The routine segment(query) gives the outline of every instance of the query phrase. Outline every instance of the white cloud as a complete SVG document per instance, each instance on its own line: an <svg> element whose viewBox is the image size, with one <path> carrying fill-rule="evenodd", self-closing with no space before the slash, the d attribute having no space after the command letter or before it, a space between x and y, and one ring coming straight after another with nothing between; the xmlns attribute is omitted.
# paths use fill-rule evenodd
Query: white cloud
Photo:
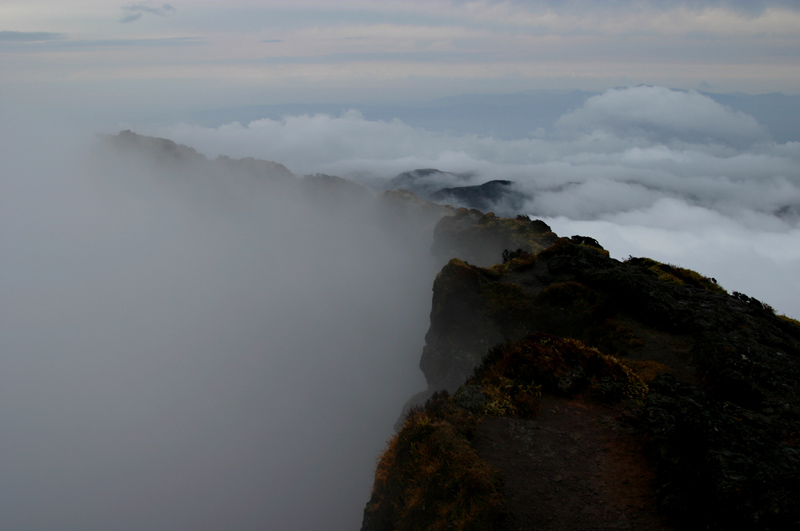
<svg viewBox="0 0 800 531"><path fill-rule="evenodd" d="M328 115L288 117L280 121L262 120L247 125L233 124L214 129L187 125L156 128L149 131L192 145L212 156L222 153L238 156L254 156L282 162L298 173L335 173L374 186L406 170L430 167L452 172L476 172L471 185L493 179L511 179L532 198L524 207L529 214L551 218L566 216L573 225L614 228L600 234L647 234L646 240L673 251L655 257L693 266L692 254L680 249L680 241L694 242L687 249L717 253L698 263L730 270L730 289L744 292L763 283L754 268L773 272L775 278L800 265L789 249L799 245L796 228L800 214L800 143L777 144L770 141L762 127L750 116L726 108L698 93L643 86L609 91L588 100L583 107L560 118L558 130L533 138L509 140L419 130L399 122L370 121L353 112L337 117ZM800 306L782 293L774 305L784 311L800 316ZM785 277L783 285L800 301L794 281ZM781 242L771 253L764 253L761 241ZM725 240L736 257L725 262ZM643 254L632 239L631 250L621 254ZM740 255L749 251L755 258L743 260Z"/></svg>
<svg viewBox="0 0 800 531"><path fill-rule="evenodd" d="M123 23L129 23L137 21L146 14L150 14L163 17L170 15L175 12L175 8L171 5L166 3L159 5L155 5L150 2L140 2L140 3L123 6L122 10L128 14L124 15L119 21Z"/></svg>
<svg viewBox="0 0 800 531"><path fill-rule="evenodd" d="M406 246L390 239L377 221L365 223L347 210L326 209L292 194L271 194L261 180L237 174L213 175L193 168L168 170L116 157L87 160L85 153L94 136L73 124L67 128L11 112L0 126L0 248L0 292L0 416L2 422L0 466L14 481L13 494L0 500L0 527L87 529L306 529L358 527L369 492L375 462L404 400L425 386L416 364L428 322L432 268L428 241ZM303 511L311 498L315 511Z"/></svg>
<svg viewBox="0 0 800 531"><path fill-rule="evenodd" d="M624 137L644 137L651 142L664 143L674 142L700 144L713 144L720 143L741 148L767 140L767 134L753 117L737 111L730 110L695 91L682 92L660 87L641 86L629 88L609 90L601 95L590 98L581 109L562 117L556 124L566 132L589 132L600 130Z"/></svg>

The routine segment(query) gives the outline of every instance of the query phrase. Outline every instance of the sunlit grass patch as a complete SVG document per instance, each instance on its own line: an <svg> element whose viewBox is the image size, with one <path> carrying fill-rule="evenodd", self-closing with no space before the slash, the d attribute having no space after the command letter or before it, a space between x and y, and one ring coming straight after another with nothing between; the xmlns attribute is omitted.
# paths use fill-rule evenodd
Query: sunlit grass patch
<svg viewBox="0 0 800 531"><path fill-rule="evenodd" d="M680 285L686 285L700 288L713 293L727 294L727 291L718 284L715 279L703 276L695 271L669 264L666 264L647 258L630 257L624 262L628 264L646 268L655 274L659 280Z"/></svg>

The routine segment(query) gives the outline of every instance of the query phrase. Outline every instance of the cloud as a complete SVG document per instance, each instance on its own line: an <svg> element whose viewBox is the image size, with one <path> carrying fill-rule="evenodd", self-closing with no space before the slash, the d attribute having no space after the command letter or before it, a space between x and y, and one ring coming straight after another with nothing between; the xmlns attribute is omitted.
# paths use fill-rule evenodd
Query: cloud
<svg viewBox="0 0 800 531"><path fill-rule="evenodd" d="M15 482L14 492L0 500L0 523L6 527L98 529L353 528L359 524L378 453L389 436L399 404L424 385L417 365L430 310L431 267L428 241L405 246L387 237L382 225L296 197L271 193L262 176L177 167L168 171L140 160L108 155L87 159L85 152L94 132L46 116L35 119L12 108L0 127L0 248L0 274L6 281L0 301L0 415L4 420L0 466ZM140 130L185 143L209 155L250 156L282 162L295 172L340 174L377 189L401 172L421 167L470 174L456 184L477 184L494 179L511 179L531 197L521 211L544 219L560 235L585 234L596 238L617 258L645 255L714 276L725 288L749 294L796 318L800 313L800 143L774 143L751 127L741 139L714 125L695 122L692 113L748 129L750 120L693 94L654 87L611 90L563 117L559 128L515 140L423 130L396 120L367 120L359 112L294 116L212 128L189 125L154 125ZM452 185L455 176L441 173L431 185Z"/></svg>
<svg viewBox="0 0 800 531"><path fill-rule="evenodd" d="M83 529L352 529L359 525L372 481L374 465L405 399L425 386L417 365L430 310L430 283L435 273L426 241L405 244L391 238L378 219L366 222L349 209L329 208L302 194L273 193L262 174L231 170L220 174L201 166L165 166L91 147L92 132L10 112L0 126L1 273L4 280L0 326L0 415L4 423L0 468L15 478L14 494L0 500L0 527Z"/></svg>
<svg viewBox="0 0 800 531"><path fill-rule="evenodd" d="M701 263L717 264L727 269L733 279L728 288L747 293L748 288L763 289L752 270L743 269L761 260L763 271L782 261L800 269L800 263L788 250L765 253L760 241L792 241L800 218L800 142L775 143L753 117L725 107L696 92L641 86L608 90L561 117L553 128L534 137L507 140L418 129L398 121L372 121L353 111L338 116L322 115L287 116L280 120L258 120L245 125L234 123L217 128L182 125L153 128L151 132L192 145L210 155L254 156L282 162L298 173L326 172L341 175L378 188L402 172L423 167L474 175L459 185L473 185L496 179L511 179L529 198L522 210L536 217L567 219L576 224L618 227L620 231L648 233L653 243L670 244L696 228L696 238L708 243L692 247ZM727 262L701 258L711 251L722 252L717 242L721 233L735 235L737 254L749 247L755 258ZM800 316L800 305L783 295L776 280L773 291L752 294L767 301L781 299L776 308ZM445 179L428 183L432 188L454 185ZM497 204L499 213L512 213L512 205ZM687 254L677 253L674 261L686 260ZM788 291L800 301L800 291ZM617 256L639 253L632 249ZM724 278L724 272L708 274ZM795 285L787 277L784 285Z"/></svg>
<svg viewBox="0 0 800 531"><path fill-rule="evenodd" d="M128 23L133 22L139 19L143 16L142 13L134 13L132 14L123 16L120 20L120 22L124 23Z"/></svg>
<svg viewBox="0 0 800 531"><path fill-rule="evenodd" d="M171 47L190 46L203 44L207 42L204 38L196 37L173 37L169 38L152 38L130 39L108 39L86 40L72 40L63 42L58 45L61 49L72 48L106 48L129 47Z"/></svg>
<svg viewBox="0 0 800 531"><path fill-rule="evenodd" d="M159 6L152 6L149 1L136 4L128 5L122 7L123 11L130 13L123 16L119 21L123 23L130 23L138 20L145 14L150 14L163 17L170 15L176 11L172 5L166 3Z"/></svg>
<svg viewBox="0 0 800 531"><path fill-rule="evenodd" d="M65 38L65 35L61 33L41 32L31 32L9 31L0 31L0 42L35 42L57 40Z"/></svg>
<svg viewBox="0 0 800 531"><path fill-rule="evenodd" d="M588 99L582 108L559 119L556 126L567 132L590 133L598 129L622 137L643 137L652 143L667 144L677 142L699 144L723 144L741 148L768 140L768 135L761 125L751 116L725 107L715 102L710 98L692 90L687 92L672 90L662 87L639 86L612 90Z"/></svg>

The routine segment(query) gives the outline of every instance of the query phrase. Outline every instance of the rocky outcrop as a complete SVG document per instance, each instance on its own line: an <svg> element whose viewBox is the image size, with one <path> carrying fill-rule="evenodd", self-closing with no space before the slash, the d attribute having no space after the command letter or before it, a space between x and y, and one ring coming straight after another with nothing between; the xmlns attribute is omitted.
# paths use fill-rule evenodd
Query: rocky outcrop
<svg viewBox="0 0 800 531"><path fill-rule="evenodd" d="M465 524L458 529L582 528L580 512L560 509L583 497L586 510L597 511L596 525L686 529L710 528L787 529L800 526L800 511L795 501L800 491L800 413L797 383L800 379L800 323L775 314L768 305L737 293L729 294L712 280L689 270L643 258L615 261L590 237L557 238L542 224L525 219L507 220L464 210L439 222L434 250L456 256L441 270L434 283L431 322L420 364L430 391L446 390L408 419L450 410L469 417L472 428L462 433L469 449L505 479L501 519L494 491L484 489L458 504L471 509L459 516ZM372 498L365 512L365 530L389 529L377 522L395 521L395 528L425 500L401 494L414 477L382 459ZM431 483L450 481L449 468L461 458L428 449L426 458L442 463ZM566 475L542 472L555 462L562 462ZM507 259L488 268L471 264L471 259L486 265L491 256ZM580 454L585 461L580 469L568 465ZM434 518L418 529L434 529L440 520ZM398 438L408 437L409 420L405 420ZM584 433L578 447L567 436ZM552 456L548 463L535 461L544 452ZM430 420L434 425L452 421L441 416ZM500 246L521 251L497 253ZM387 510L387 491L394 496Z"/></svg>

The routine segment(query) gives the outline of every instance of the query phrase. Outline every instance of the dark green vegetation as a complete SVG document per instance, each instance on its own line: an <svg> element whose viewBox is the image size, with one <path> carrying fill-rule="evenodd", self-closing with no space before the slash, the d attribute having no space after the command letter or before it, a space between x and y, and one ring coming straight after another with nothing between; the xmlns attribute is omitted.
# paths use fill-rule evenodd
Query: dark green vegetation
<svg viewBox="0 0 800 531"><path fill-rule="evenodd" d="M615 261L590 237L557 238L544 224L523 218L507 219L463 210L438 224L433 251L462 258L450 260L435 279L431 322L420 364L432 392L445 389L455 396L439 395L423 409L415 409L381 461L373 495L366 512L364 529L504 529L494 475L480 465L470 442L476 428L485 417L535 418L543 395L610 406L646 452L633 460L653 459L656 479L651 491L665 524L677 529L716 529L741 528L771 530L800 528L800 410L797 403L800 378L800 328L795 320L775 315L769 305L735 292L729 295L716 281L689 270L643 258ZM464 477L463 464L437 466L432 476L423 466L398 465L398 448L412 439L416 448L435 445L450 456L448 463L462 463L470 455L469 468L485 470L480 488L455 488L451 482ZM420 430L420 419L427 416L459 433L460 450L432 442L439 439ZM423 481L431 489L425 516L408 510L410 485ZM451 528L434 515L447 512ZM458 492L456 503L445 492ZM472 260L491 267L471 265Z"/></svg>

